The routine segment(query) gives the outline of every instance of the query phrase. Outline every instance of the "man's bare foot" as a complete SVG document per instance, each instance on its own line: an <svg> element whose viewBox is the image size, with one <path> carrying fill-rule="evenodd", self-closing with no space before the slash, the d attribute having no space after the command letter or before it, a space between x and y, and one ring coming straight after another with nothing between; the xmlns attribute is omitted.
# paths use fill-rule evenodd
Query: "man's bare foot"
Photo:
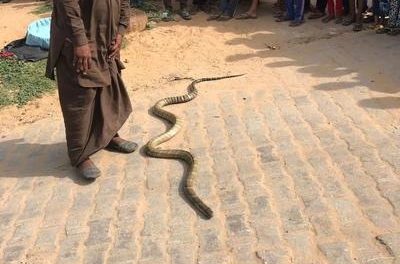
<svg viewBox="0 0 400 264"><path fill-rule="evenodd" d="M80 176L86 179L93 180L101 176L101 172L89 158L84 161L80 163L77 167L78 172Z"/></svg>
<svg viewBox="0 0 400 264"><path fill-rule="evenodd" d="M128 141L123 139L118 136L117 136L113 138L107 146L106 149L122 153L131 153L135 151L138 147L138 144L134 143L136 142Z"/></svg>

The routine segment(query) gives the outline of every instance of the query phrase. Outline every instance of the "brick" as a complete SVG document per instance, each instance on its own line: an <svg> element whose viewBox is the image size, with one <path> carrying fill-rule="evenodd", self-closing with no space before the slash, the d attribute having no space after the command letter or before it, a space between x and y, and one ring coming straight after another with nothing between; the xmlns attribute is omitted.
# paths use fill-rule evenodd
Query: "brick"
<svg viewBox="0 0 400 264"><path fill-rule="evenodd" d="M274 249L270 250L260 250L256 252L256 256L265 264L282 264L291 263L292 261L291 257L289 256L287 252L281 249Z"/></svg>
<svg viewBox="0 0 400 264"><path fill-rule="evenodd" d="M335 264L339 264L356 263L353 258L351 254L351 251L347 243L343 242L331 242L333 243L328 243L320 244L319 247L327 259L329 263Z"/></svg>
<svg viewBox="0 0 400 264"><path fill-rule="evenodd" d="M85 243L86 246L105 244L109 243L111 240L109 232L111 223L111 219L100 219L102 220L97 220L89 222L89 227L90 231L89 232L89 236Z"/></svg>
<svg viewBox="0 0 400 264"><path fill-rule="evenodd" d="M396 258L400 258L400 232L392 232L390 233L382 234L376 237L377 240L383 245L384 245L390 254L391 255Z"/></svg>
<svg viewBox="0 0 400 264"><path fill-rule="evenodd" d="M248 235L250 231L246 225L244 221L244 216L242 215L230 215L232 216L228 216L226 220L228 225L229 230L235 235Z"/></svg>
<svg viewBox="0 0 400 264"><path fill-rule="evenodd" d="M161 241L155 241L150 237L145 237L142 242L142 248L141 257L139 263L143 260L159 261L165 258L165 254L162 249L162 247L159 242ZM156 262L159 263L163 263L161 262Z"/></svg>
<svg viewBox="0 0 400 264"><path fill-rule="evenodd" d="M3 252L3 259L5 263L9 262L16 261L23 259L24 256L23 255L26 249L25 247L20 245L21 246L13 246L5 248Z"/></svg>

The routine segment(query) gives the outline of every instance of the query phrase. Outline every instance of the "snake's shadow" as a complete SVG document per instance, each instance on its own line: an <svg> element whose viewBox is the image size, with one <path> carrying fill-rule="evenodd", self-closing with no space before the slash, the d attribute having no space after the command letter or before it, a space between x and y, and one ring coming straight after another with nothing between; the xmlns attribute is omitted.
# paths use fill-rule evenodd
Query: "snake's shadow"
<svg viewBox="0 0 400 264"><path fill-rule="evenodd" d="M179 163L182 166L183 170L183 175L179 185L179 189L178 189L180 197L193 209L200 218L204 220L209 220L200 213L198 211L187 198L184 192L184 183L186 180L188 176L188 166L185 161L175 159L171 159L171 161L175 161ZM171 125L171 123L155 115L152 111L153 107L152 107L148 110L148 114L158 120L162 121L165 126L165 130L166 130L170 129ZM154 157L149 157L146 153L146 145L143 145L139 150L140 155L146 158L152 158Z"/></svg>

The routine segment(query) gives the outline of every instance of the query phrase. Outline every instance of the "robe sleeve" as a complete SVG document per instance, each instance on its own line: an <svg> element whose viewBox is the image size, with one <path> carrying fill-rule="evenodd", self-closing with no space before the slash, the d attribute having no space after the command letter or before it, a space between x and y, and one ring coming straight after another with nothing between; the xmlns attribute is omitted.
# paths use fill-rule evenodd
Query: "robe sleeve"
<svg viewBox="0 0 400 264"><path fill-rule="evenodd" d="M88 42L82 18L81 17L81 10L79 5L78 0L59 0L61 3L61 12L63 12L63 16L65 17L67 30L70 31L72 40L74 46L81 46L87 44Z"/></svg>
<svg viewBox="0 0 400 264"><path fill-rule="evenodd" d="M119 22L118 31L119 34L124 35L129 25L130 15L130 7L129 0L121 0L121 6Z"/></svg>

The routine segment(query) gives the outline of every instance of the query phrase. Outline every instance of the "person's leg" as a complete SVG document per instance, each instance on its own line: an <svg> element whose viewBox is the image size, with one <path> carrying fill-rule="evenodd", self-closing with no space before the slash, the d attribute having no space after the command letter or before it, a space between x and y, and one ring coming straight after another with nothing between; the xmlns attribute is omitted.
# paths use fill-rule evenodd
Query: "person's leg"
<svg viewBox="0 0 400 264"><path fill-rule="evenodd" d="M174 15L173 12L172 1L170 0L163 0L163 2L165 10L163 13L163 17L162 20L166 22L175 20L174 19Z"/></svg>
<svg viewBox="0 0 400 264"><path fill-rule="evenodd" d="M325 16L325 12L327 4L327 0L317 0L316 5L316 11L307 18L312 19L317 19L322 17Z"/></svg>
<svg viewBox="0 0 400 264"><path fill-rule="evenodd" d="M390 28L394 28L398 19L399 11L399 6L400 0L391 0L390 3L389 13L388 26Z"/></svg>
<svg viewBox="0 0 400 264"><path fill-rule="evenodd" d="M285 0L286 10L287 14L287 18L290 20L294 20L295 18L294 4L294 0Z"/></svg>
<svg viewBox="0 0 400 264"><path fill-rule="evenodd" d="M297 26L301 25L304 21L304 0L295 0L294 3L294 16L295 16L293 21L291 22L290 26Z"/></svg>
<svg viewBox="0 0 400 264"><path fill-rule="evenodd" d="M335 3L336 4L335 7L335 16L336 18L335 23L337 24L341 24L343 21L343 0L336 0Z"/></svg>
<svg viewBox="0 0 400 264"><path fill-rule="evenodd" d="M248 11L239 15L236 19L248 19L257 18L257 9L259 0L252 0L251 5Z"/></svg>
<svg viewBox="0 0 400 264"><path fill-rule="evenodd" d="M342 17L343 15L343 0L336 0L335 3L335 17Z"/></svg>
<svg viewBox="0 0 400 264"><path fill-rule="evenodd" d="M363 18L362 16L365 5L365 1L363 0L356 0L357 7L356 16L356 22L353 28L353 31L361 31L363 27Z"/></svg>
<svg viewBox="0 0 400 264"><path fill-rule="evenodd" d="M311 9L311 1L309 0L305 0L304 7L304 13L309 12Z"/></svg>
<svg viewBox="0 0 400 264"><path fill-rule="evenodd" d="M61 55L56 67L57 81L60 105L61 106L65 127L65 131L67 144L68 154L72 166L76 167L80 176L87 179L94 179L100 176L101 172L93 163L90 159L90 155L84 155L84 152L88 145L88 139L93 130L94 130L92 122L95 110L96 90L98 88L84 88L79 86L79 85L71 73L74 69L68 61L70 60L63 55Z"/></svg>
<svg viewBox="0 0 400 264"><path fill-rule="evenodd" d="M260 1L256 0L252 0L252 2L250 8L247 12L249 15L256 17L254 16L257 16L257 12L258 2Z"/></svg>
<svg viewBox="0 0 400 264"><path fill-rule="evenodd" d="M349 13L349 0L343 0L343 15L347 16Z"/></svg>
<svg viewBox="0 0 400 264"><path fill-rule="evenodd" d="M325 12L327 5L328 0L317 0L317 2L316 6L318 10L322 13L326 13Z"/></svg>
<svg viewBox="0 0 400 264"><path fill-rule="evenodd" d="M228 6L228 0L220 0L219 5L219 9L217 13L209 16L207 19L208 21L215 20L219 19L224 13L227 10Z"/></svg>
<svg viewBox="0 0 400 264"><path fill-rule="evenodd" d="M396 16L397 18L395 23L395 27L399 32L400 28L400 0L395 1L397 2L396 11L397 9L397 16Z"/></svg>
<svg viewBox="0 0 400 264"><path fill-rule="evenodd" d="M322 19L322 22L327 23L335 18L335 7L334 0L328 0L328 4L327 2L328 8L328 16Z"/></svg>
<svg viewBox="0 0 400 264"><path fill-rule="evenodd" d="M171 11L171 13L173 9L172 4L172 0L163 0L164 6L164 7L167 11Z"/></svg>
<svg viewBox="0 0 400 264"><path fill-rule="evenodd" d="M350 25L355 22L355 17L356 13L355 6L355 0L349 0L349 12L345 19L343 21L343 25L347 26Z"/></svg>
<svg viewBox="0 0 400 264"><path fill-rule="evenodd" d="M186 20L191 20L191 16L190 13L187 8L187 0L180 0L180 13L179 13L182 18Z"/></svg>

